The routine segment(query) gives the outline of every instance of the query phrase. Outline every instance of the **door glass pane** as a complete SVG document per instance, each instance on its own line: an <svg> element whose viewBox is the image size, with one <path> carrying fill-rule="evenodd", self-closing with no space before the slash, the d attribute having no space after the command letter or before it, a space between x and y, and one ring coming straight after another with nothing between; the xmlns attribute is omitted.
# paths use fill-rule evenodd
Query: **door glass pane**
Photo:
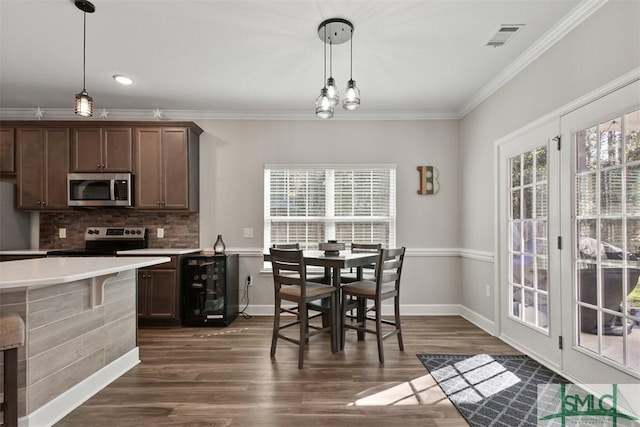
<svg viewBox="0 0 640 427"><path fill-rule="evenodd" d="M627 214L634 215L640 215L640 163L633 166L628 166L626 169L626 178L625 182ZM635 230L639 232L640 230Z"/></svg>
<svg viewBox="0 0 640 427"><path fill-rule="evenodd" d="M577 177L577 184L576 188L582 190L576 192L577 213L582 216L596 215L596 175L592 173L591 174L587 174Z"/></svg>
<svg viewBox="0 0 640 427"><path fill-rule="evenodd" d="M600 180L600 195L601 215L618 215L622 213L622 168L615 168L602 172Z"/></svg>
<svg viewBox="0 0 640 427"><path fill-rule="evenodd" d="M625 116L625 125L626 133L625 131L626 149L626 161L629 162L640 160L640 110L636 110L636 111L629 113Z"/></svg>
<svg viewBox="0 0 640 427"><path fill-rule="evenodd" d="M638 135L640 124L640 109L577 132L575 136L576 169L574 182L576 199L575 212L576 249L574 263L579 328L577 340L580 346L593 352L598 356L640 373L640 326L637 321L640 303L640 291L638 287L640 242L640 146Z"/></svg>
<svg viewBox="0 0 640 427"><path fill-rule="evenodd" d="M617 118L610 121L605 122L600 125L600 168L618 165L622 162L622 136L620 118Z"/></svg>
<svg viewBox="0 0 640 427"><path fill-rule="evenodd" d="M602 313L602 321L604 333L602 344L602 353L605 358L612 360L621 364L624 363L624 340L621 338L624 333L622 330L622 324L623 318L609 313Z"/></svg>
<svg viewBox="0 0 640 427"><path fill-rule="evenodd" d="M510 234L510 293L509 312L510 316L543 331L548 332L548 295L547 272L548 261L547 236L548 206L548 185L547 146L543 145L510 158L510 168L511 172L510 183L511 205L509 211L511 215L509 226Z"/></svg>
<svg viewBox="0 0 640 427"><path fill-rule="evenodd" d="M594 127L577 132L576 137L576 154L577 158L576 167L576 171L580 173L596 169L597 163L597 127Z"/></svg>
<svg viewBox="0 0 640 427"><path fill-rule="evenodd" d="M520 219L521 217L521 202L520 204L521 194L520 189L516 189L516 190L511 191L511 202L512 210L511 208L512 215L512 219Z"/></svg>

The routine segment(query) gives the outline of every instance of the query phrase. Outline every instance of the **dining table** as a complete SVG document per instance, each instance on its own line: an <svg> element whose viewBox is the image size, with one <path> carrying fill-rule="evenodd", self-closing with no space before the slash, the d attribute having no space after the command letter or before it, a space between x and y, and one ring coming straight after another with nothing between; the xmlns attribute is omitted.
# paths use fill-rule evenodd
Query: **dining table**
<svg viewBox="0 0 640 427"><path fill-rule="evenodd" d="M304 250L303 255L306 266L316 266L324 268L327 283L335 287L337 291L333 293L332 300L333 307L335 307L331 321L333 329L332 337L333 341L332 350L334 347L336 352L344 350L344 344L342 330L342 324L341 295L340 291L341 281L341 271L344 269L355 268L357 272L358 277L362 278L362 267L375 264L378 258L378 254L374 252L362 252L347 250L342 250L337 253L326 253L320 250ZM264 260L270 263L270 253L264 252Z"/></svg>

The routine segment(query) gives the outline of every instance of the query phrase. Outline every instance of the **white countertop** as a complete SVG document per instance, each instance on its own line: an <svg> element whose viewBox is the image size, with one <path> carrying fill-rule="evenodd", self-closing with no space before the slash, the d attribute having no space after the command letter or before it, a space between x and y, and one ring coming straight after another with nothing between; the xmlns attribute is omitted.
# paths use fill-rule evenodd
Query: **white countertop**
<svg viewBox="0 0 640 427"><path fill-rule="evenodd" d="M46 255L49 250L45 249L22 249L18 250L0 250L0 255L25 255L29 256Z"/></svg>
<svg viewBox="0 0 640 427"><path fill-rule="evenodd" d="M181 248L146 248L144 249L138 249L119 251L118 250L117 255L121 256L138 255L147 255L145 256L158 255L168 256L173 255L181 255L193 253L202 251L201 249L187 248L179 249Z"/></svg>
<svg viewBox="0 0 640 427"><path fill-rule="evenodd" d="M64 257L42 258L14 261L0 262L0 290L23 287L44 286L75 281L163 263L170 261L169 257L152 256L148 257Z"/></svg>

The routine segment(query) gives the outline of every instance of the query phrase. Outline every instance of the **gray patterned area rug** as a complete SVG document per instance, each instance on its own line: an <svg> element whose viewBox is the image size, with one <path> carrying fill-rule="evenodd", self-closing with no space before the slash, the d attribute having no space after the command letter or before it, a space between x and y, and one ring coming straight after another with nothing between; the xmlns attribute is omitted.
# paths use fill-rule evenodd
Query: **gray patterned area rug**
<svg viewBox="0 0 640 427"><path fill-rule="evenodd" d="M561 383L569 383L566 379L526 356L472 355L417 354L417 356L469 424L474 427L500 426L509 427L538 426L536 408L538 384Z"/></svg>

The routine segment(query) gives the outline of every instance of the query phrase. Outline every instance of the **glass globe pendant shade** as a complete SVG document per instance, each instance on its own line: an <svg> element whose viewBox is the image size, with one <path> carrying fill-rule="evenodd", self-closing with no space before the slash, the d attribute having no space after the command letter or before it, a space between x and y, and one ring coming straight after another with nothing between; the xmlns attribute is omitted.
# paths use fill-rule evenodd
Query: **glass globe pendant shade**
<svg viewBox="0 0 640 427"><path fill-rule="evenodd" d="M343 101L343 108L350 111L356 110L360 105L360 92L356 85L355 81L351 78L348 82L347 88L345 92L345 97Z"/></svg>
<svg viewBox="0 0 640 427"><path fill-rule="evenodd" d="M316 99L316 113L317 117L323 119L327 119L333 117L334 111L331 101L328 95L328 90L326 87L321 90L320 96Z"/></svg>
<svg viewBox="0 0 640 427"><path fill-rule="evenodd" d="M82 92L75 95L75 114L79 115L83 117L91 117L93 113L93 97L89 96L85 89L83 89Z"/></svg>
<svg viewBox="0 0 640 427"><path fill-rule="evenodd" d="M335 107L339 102L339 98L337 86L333 77L329 77L329 78L326 85L329 101L330 100L332 107Z"/></svg>

